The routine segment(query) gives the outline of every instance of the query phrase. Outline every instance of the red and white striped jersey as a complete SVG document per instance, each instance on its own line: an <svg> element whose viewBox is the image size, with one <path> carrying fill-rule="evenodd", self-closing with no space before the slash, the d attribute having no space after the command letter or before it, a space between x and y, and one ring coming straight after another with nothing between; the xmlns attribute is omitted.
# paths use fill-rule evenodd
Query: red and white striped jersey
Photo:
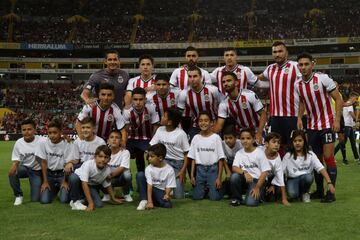
<svg viewBox="0 0 360 240"><path fill-rule="evenodd" d="M217 116L217 112L218 106L221 100L221 94L218 90L218 88L212 85L204 85L202 89L198 92L193 91L191 88L188 90L184 90L180 92L179 97L178 104L178 108L185 110L189 109L189 113L184 113L184 115L192 117L193 124L194 128L198 126L197 121L200 111L205 111L209 112L213 120L215 120Z"/></svg>
<svg viewBox="0 0 360 240"><path fill-rule="evenodd" d="M253 85L255 85L258 80L257 76L247 67L238 64L231 69L229 69L225 66L219 67L214 70L210 75L211 77L212 83L216 83L218 87L220 92L224 95L226 95L226 91L223 87L222 82L223 73L227 71L232 72L237 75L239 89L243 89L247 88L248 84Z"/></svg>
<svg viewBox="0 0 360 240"><path fill-rule="evenodd" d="M147 100L152 103L155 107L157 112L158 112L160 120L164 113L168 108L176 108L177 106L178 98L180 91L181 90L175 89L170 89L168 93L165 97L161 97L156 91L151 93L147 94Z"/></svg>
<svg viewBox="0 0 360 240"><path fill-rule="evenodd" d="M270 81L270 116L293 117L298 116L299 100L299 96L295 89L295 84L300 73L296 62L292 61L288 61L280 66L275 63L268 66L262 74Z"/></svg>
<svg viewBox="0 0 360 240"><path fill-rule="evenodd" d="M146 89L149 87L152 87L154 85L155 81L154 78L155 80L156 75L152 75L149 79L144 80L141 76L141 75L130 79L127 86L126 90L128 91L132 91L134 88L139 87Z"/></svg>
<svg viewBox="0 0 360 240"><path fill-rule="evenodd" d="M97 103L93 106L85 105L82 110L78 116L78 120L81 121L86 117L92 117L96 122L96 135L106 140L107 140L111 130L114 128L121 129L125 126L125 122L120 109L115 103L112 103L110 107L106 109L102 109L99 104L99 100L95 102Z"/></svg>
<svg viewBox="0 0 360 240"><path fill-rule="evenodd" d="M175 69L172 74L169 81L171 85L180 89L180 90L189 89L190 87L188 80L187 67L185 64L185 66ZM211 78L209 72L201 68L200 69L202 74L203 82L207 84L211 84Z"/></svg>
<svg viewBox="0 0 360 240"><path fill-rule="evenodd" d="M236 100L233 100L228 97L220 103L219 107L218 116L220 118L226 118L230 117L234 119L240 128L252 128L254 129L258 127L259 123L259 116L258 112L264 108L263 104L254 92L250 90L246 89L242 89L239 94Z"/></svg>
<svg viewBox="0 0 360 240"><path fill-rule="evenodd" d="M146 103L142 111L141 112L137 112L134 108L126 109L123 114L124 115L125 123L129 125L129 139L142 140L151 140L152 136L152 125L158 123L159 121L159 116L155 109L155 107L150 103Z"/></svg>
<svg viewBox="0 0 360 240"><path fill-rule="evenodd" d="M316 130L320 130L329 128L333 127L335 115L334 114L334 110L331 103L331 98L330 93L336 89L336 85L334 81L326 74L318 73L314 73L310 80L305 81L301 79L297 82L296 89L301 99L304 103L308 116L308 129Z"/></svg>

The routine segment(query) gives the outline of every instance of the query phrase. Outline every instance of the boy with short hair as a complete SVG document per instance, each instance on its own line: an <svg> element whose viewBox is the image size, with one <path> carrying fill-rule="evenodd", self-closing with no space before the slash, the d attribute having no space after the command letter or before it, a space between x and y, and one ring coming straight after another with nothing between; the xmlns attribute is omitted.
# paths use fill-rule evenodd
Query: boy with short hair
<svg viewBox="0 0 360 240"><path fill-rule="evenodd" d="M35 151L35 155L41 160L41 166L43 182L41 186L40 201L41 203L46 204L51 203L58 193L60 191L59 198L61 203L65 203L69 201L68 198L68 193L69 187L64 175L64 167L65 163L74 160L74 155L73 148L72 144L68 142L62 138L62 124L59 119L53 119L48 125L48 139L38 145Z"/></svg>
<svg viewBox="0 0 360 240"><path fill-rule="evenodd" d="M194 186L193 193L193 200L200 200L204 198L206 186L209 188L209 199L213 201L221 200L222 196L221 187L221 182L223 167L223 160L226 158L222 148L221 139L219 136L211 131L212 118L209 112L200 112L198 118L198 125L200 129L200 134L195 135L191 143L188 158L192 160L191 177L191 181ZM196 177L194 176L196 171Z"/></svg>
<svg viewBox="0 0 360 240"><path fill-rule="evenodd" d="M130 170L130 153L128 150L121 148L121 132L115 129L111 131L108 141L108 144L111 149L111 156L110 160L108 164L110 166L111 172L110 176L111 180L112 187L123 186L123 192L124 198L126 202L132 202L133 200L130 194L130 188L132 184L132 176ZM102 199L102 201L110 201L110 195L106 193Z"/></svg>
<svg viewBox="0 0 360 240"><path fill-rule="evenodd" d="M152 92L147 94L147 99L156 106L156 110L159 114L159 118L161 119L165 112L168 108L176 108L178 99L178 97L180 90L179 90L175 88L170 88L169 77L167 74L163 74L161 73L156 75L154 85L155 83L155 91Z"/></svg>
<svg viewBox="0 0 360 240"><path fill-rule="evenodd" d="M166 163L170 165L174 169L176 177L176 187L174 190L174 197L177 199L181 199L185 197L184 192L184 186L186 175L186 169L188 165L187 154L189 150L189 145L188 138L184 130L180 129L178 126L181 120L181 113L176 109L169 108L165 112L161 119L161 127L159 127L150 142L150 145L161 143L166 146L166 155L165 159Z"/></svg>
<svg viewBox="0 0 360 240"><path fill-rule="evenodd" d="M83 139L83 137L81 134L81 126L80 122L86 117L92 117L95 121L95 129L96 135L107 141L111 129L115 128L121 130L122 134L122 146L126 148L127 137L127 133L125 127L124 129L125 123L120 109L114 102L115 94L113 85L109 83L101 83L99 89L99 100L96 101L94 105L85 105L82 110L79 114L76 123L76 130L80 138Z"/></svg>
<svg viewBox="0 0 360 240"><path fill-rule="evenodd" d="M136 210L154 209L154 206L165 208L172 208L172 204L170 200L170 194L172 189L176 187L175 177L175 173L172 167L165 162L164 160L166 156L166 149L165 144L159 143L149 147L148 152L148 156L149 164L145 170L145 174L141 172L137 174L137 181L139 186L140 200L141 200Z"/></svg>
<svg viewBox="0 0 360 240"><path fill-rule="evenodd" d="M278 152L280 148L281 140L281 135L274 132L270 132L265 138L265 155L270 165L271 169L268 173L268 178L266 184L266 197L268 201L276 201L280 190L281 194L282 204L285 205L289 205L287 198L284 180L284 174L282 166L281 158Z"/></svg>
<svg viewBox="0 0 360 240"><path fill-rule="evenodd" d="M156 131L159 121L159 116L154 107L151 103L146 103L146 93L143 88L137 87L132 92L132 105L130 109L124 110L124 117L129 134L128 147L129 151L133 154L135 154L137 170L139 172L143 172L145 168L144 153L147 150L150 140Z"/></svg>
<svg viewBox="0 0 360 240"><path fill-rule="evenodd" d="M72 190L70 198L71 198L70 205L72 208L72 210L81 210L92 211L96 208L100 208L104 206L99 195L99 191L103 186L107 191L111 197L112 201L119 204L123 202L121 199L116 198L110 182L106 180L111 173L110 167L108 165L109 159L110 161L111 152L110 148L105 145L97 147L95 154L95 159L84 162L82 166L75 170L75 174L72 174L69 179L70 185ZM84 194L88 205L88 206L83 205L81 201Z"/></svg>
<svg viewBox="0 0 360 240"><path fill-rule="evenodd" d="M21 132L23 137L17 140L13 148L12 155L11 159L13 163L8 173L10 185L13 190L15 198L14 206L21 205L23 201L23 194L22 190L20 186L20 178L29 178L30 186L30 191L31 201L35 202L39 201L40 196L41 178L41 167L35 156L35 149L40 142L44 141L44 138L35 134L36 132L36 126L35 122L31 119L25 119L21 124Z"/></svg>
<svg viewBox="0 0 360 240"><path fill-rule="evenodd" d="M93 159L95 155L95 151L98 146L105 145L105 141L101 138L95 135L95 122L93 118L89 117L85 117L80 123L81 129L81 133L84 139L77 138L74 142L74 158L76 159L70 161L65 164L64 170L66 174L70 174L74 170L79 167L80 167L83 162Z"/></svg>

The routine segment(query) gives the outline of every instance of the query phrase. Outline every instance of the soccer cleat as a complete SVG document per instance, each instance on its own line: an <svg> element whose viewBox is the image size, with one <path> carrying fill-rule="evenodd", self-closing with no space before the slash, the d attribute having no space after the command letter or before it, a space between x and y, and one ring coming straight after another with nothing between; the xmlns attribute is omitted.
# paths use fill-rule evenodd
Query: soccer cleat
<svg viewBox="0 0 360 240"><path fill-rule="evenodd" d="M14 205L15 206L21 205L23 202L23 197L21 196L19 196L15 198Z"/></svg>
<svg viewBox="0 0 360 240"><path fill-rule="evenodd" d="M137 210L141 211L146 209L147 201L148 200L141 200L137 208Z"/></svg>
<svg viewBox="0 0 360 240"><path fill-rule="evenodd" d="M305 203L310 203L311 202L310 195L309 193L304 193L302 196L302 201Z"/></svg>
<svg viewBox="0 0 360 240"><path fill-rule="evenodd" d="M102 202L106 202L110 201L110 195L108 194L104 194L103 198L101 200Z"/></svg>
<svg viewBox="0 0 360 240"><path fill-rule="evenodd" d="M344 159L343 162L344 165L349 165L349 161L346 159Z"/></svg>
<svg viewBox="0 0 360 240"><path fill-rule="evenodd" d="M321 200L321 203L331 203L335 201L336 201L335 194L333 194L328 191L324 198Z"/></svg>
<svg viewBox="0 0 360 240"><path fill-rule="evenodd" d="M240 206L241 202L240 200L236 199L232 199L230 203L230 205L235 207Z"/></svg>
<svg viewBox="0 0 360 240"><path fill-rule="evenodd" d="M324 196L325 195L317 190L316 191L310 194L310 198L313 199L322 199Z"/></svg>
<svg viewBox="0 0 360 240"><path fill-rule="evenodd" d="M86 210L87 208L88 207L84 205L80 202L82 201L76 200L78 201L73 202L73 205L72 210Z"/></svg>
<svg viewBox="0 0 360 240"><path fill-rule="evenodd" d="M126 202L133 202L133 199L130 194L126 194L128 195L124 195L124 198Z"/></svg>

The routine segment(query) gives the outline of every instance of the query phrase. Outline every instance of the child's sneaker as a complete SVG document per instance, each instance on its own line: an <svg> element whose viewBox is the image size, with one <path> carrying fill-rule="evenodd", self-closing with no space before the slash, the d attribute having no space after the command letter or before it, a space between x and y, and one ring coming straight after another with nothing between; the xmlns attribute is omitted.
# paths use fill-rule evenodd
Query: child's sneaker
<svg viewBox="0 0 360 240"><path fill-rule="evenodd" d="M110 195L108 194L104 194L103 198L100 200L103 202L109 202L110 200Z"/></svg>
<svg viewBox="0 0 360 240"><path fill-rule="evenodd" d="M128 195L124 195L124 198L126 202L133 202L133 199L130 194L126 194Z"/></svg>
<svg viewBox="0 0 360 240"><path fill-rule="evenodd" d="M336 201L335 194L333 194L328 191L325 196L321 201L321 203L331 203L335 201Z"/></svg>
<svg viewBox="0 0 360 240"><path fill-rule="evenodd" d="M21 196L19 196L15 198L14 205L15 206L21 205L23 202L23 197Z"/></svg>
<svg viewBox="0 0 360 240"><path fill-rule="evenodd" d="M148 200L141 200L137 208L137 210L142 211L140 210L145 210L146 209L147 201Z"/></svg>
<svg viewBox="0 0 360 240"><path fill-rule="evenodd" d="M304 193L302 196L302 201L305 203L310 203L311 202L310 195L309 193Z"/></svg>
<svg viewBox="0 0 360 240"><path fill-rule="evenodd" d="M88 207L84 205L81 203L82 202L78 200L78 201L73 202L72 205L73 205L72 210L86 210L87 208Z"/></svg>
<svg viewBox="0 0 360 240"><path fill-rule="evenodd" d="M232 199L230 203L230 205L236 207L240 205L241 203L241 201L237 199Z"/></svg>

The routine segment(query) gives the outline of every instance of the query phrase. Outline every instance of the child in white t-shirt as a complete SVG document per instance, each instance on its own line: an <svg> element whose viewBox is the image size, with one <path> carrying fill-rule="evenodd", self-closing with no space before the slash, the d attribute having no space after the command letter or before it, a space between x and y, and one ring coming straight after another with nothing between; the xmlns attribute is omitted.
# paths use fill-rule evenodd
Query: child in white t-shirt
<svg viewBox="0 0 360 240"><path fill-rule="evenodd" d="M253 129L248 128L240 130L240 140L243 147L236 155L232 166L233 173L231 176L230 180L232 195L231 206L239 206L242 201L242 194L247 187L245 202L246 206L258 206L263 195L265 182L269 171L271 170L269 163L267 160L263 149L255 146L255 133Z"/></svg>
<svg viewBox="0 0 360 240"><path fill-rule="evenodd" d="M165 145L167 150L166 153L165 161L174 169L176 177L176 187L173 192L174 197L177 199L182 199L185 197L184 190L184 186L186 175L186 169L188 164L187 155L189 148L188 138L185 132L181 129L178 126L181 120L181 114L178 110L169 108L165 112L161 119L161 127L159 127L150 142L150 145L161 143Z"/></svg>
<svg viewBox="0 0 360 240"><path fill-rule="evenodd" d="M123 187L123 195L126 202L132 202L133 200L130 194L130 189L132 182L132 176L130 170L130 153L128 150L121 148L121 142L122 136L119 130L114 129L110 133L108 141L108 144L111 148L111 155L110 162L107 164L110 166L111 172L110 176L111 180L112 187L119 187L119 186ZM101 201L110 201L110 194L105 194Z"/></svg>
<svg viewBox="0 0 360 240"><path fill-rule="evenodd" d="M11 159L12 161L12 165L8 173L10 185L12 188L14 193L15 199L14 206L21 205L23 201L23 193L20 184L20 178L29 178L30 186L30 194L32 202L38 202L40 198L40 189L42 181L41 178L41 167L35 156L35 150L38 145L41 141L45 141L43 137L35 135L36 131L35 122L31 119L25 119L21 124L21 132L23 137L17 140L14 146Z"/></svg>
<svg viewBox="0 0 360 240"><path fill-rule="evenodd" d="M75 159L67 162L64 168L64 172L68 175L76 169L80 167L82 163L89 160L93 160L95 155L95 151L97 147L106 144L104 140L100 137L95 134L96 123L94 119L90 117L86 117L80 121L80 128L83 139L77 138L74 142L74 155Z"/></svg>
<svg viewBox="0 0 360 240"><path fill-rule="evenodd" d="M314 152L310 151L308 145L306 136L304 131L300 130L296 130L292 132L291 140L291 144L289 152L287 152L283 158L283 166L284 172L287 177L287 192L290 199L297 199L300 197L302 197L303 202L310 202L310 196L309 191L314 178L313 174L313 170L314 170L321 174L326 180L330 193L335 194L335 189L327 172Z"/></svg>
<svg viewBox="0 0 360 240"><path fill-rule="evenodd" d="M223 168L223 164L225 157L222 146L221 139L219 136L211 131L211 125L212 121L209 112L199 112L198 124L200 129L200 133L194 136L191 142L188 158L192 160L191 181L194 186L193 191L193 200L200 200L204 198L206 188L208 187L209 191L209 199L215 201L220 200L222 197L221 185L222 186L221 180Z"/></svg>
<svg viewBox="0 0 360 240"><path fill-rule="evenodd" d="M164 161L166 154L166 149L165 144L159 143L149 147L148 152L148 157L149 165L145 168L145 173L141 172L137 172L137 183L139 188L140 200L141 200L137 208L139 210L151 209L155 206L165 208L172 208L172 204L170 200L170 194L172 190L176 187L175 174L173 168Z"/></svg>
<svg viewBox="0 0 360 240"><path fill-rule="evenodd" d="M62 138L62 123L57 119L53 119L48 125L48 138L44 142L40 143L36 149L35 154L41 161L41 165L42 175L43 181L41 187L40 202L44 204L51 203L58 193L59 191L59 199L61 203L65 203L69 202L69 187L64 174L64 167L65 163L69 161L74 160L74 156L73 145Z"/></svg>
<svg viewBox="0 0 360 240"><path fill-rule="evenodd" d="M76 169L74 174L70 175L69 180L71 189L72 189L70 197L71 198L70 205L73 210L82 210L91 211L104 206L99 195L99 191L101 188L105 188L110 196L112 201L117 204L121 204L123 200L116 197L110 182L107 180L110 174L111 174L111 170L108 164L110 160L111 153L111 149L105 145L102 145L97 148L95 152L95 159L84 162L80 168ZM81 201L85 195L87 206L84 205Z"/></svg>
<svg viewBox="0 0 360 240"><path fill-rule="evenodd" d="M266 193L265 200L271 202L276 201L281 192L282 204L286 205L290 205L287 199L285 186L284 179L284 173L282 168L282 164L280 156L278 152L280 148L281 136L280 134L274 132L270 132L265 138L265 154L266 158L270 164L271 170L268 175L268 178L266 184Z"/></svg>

